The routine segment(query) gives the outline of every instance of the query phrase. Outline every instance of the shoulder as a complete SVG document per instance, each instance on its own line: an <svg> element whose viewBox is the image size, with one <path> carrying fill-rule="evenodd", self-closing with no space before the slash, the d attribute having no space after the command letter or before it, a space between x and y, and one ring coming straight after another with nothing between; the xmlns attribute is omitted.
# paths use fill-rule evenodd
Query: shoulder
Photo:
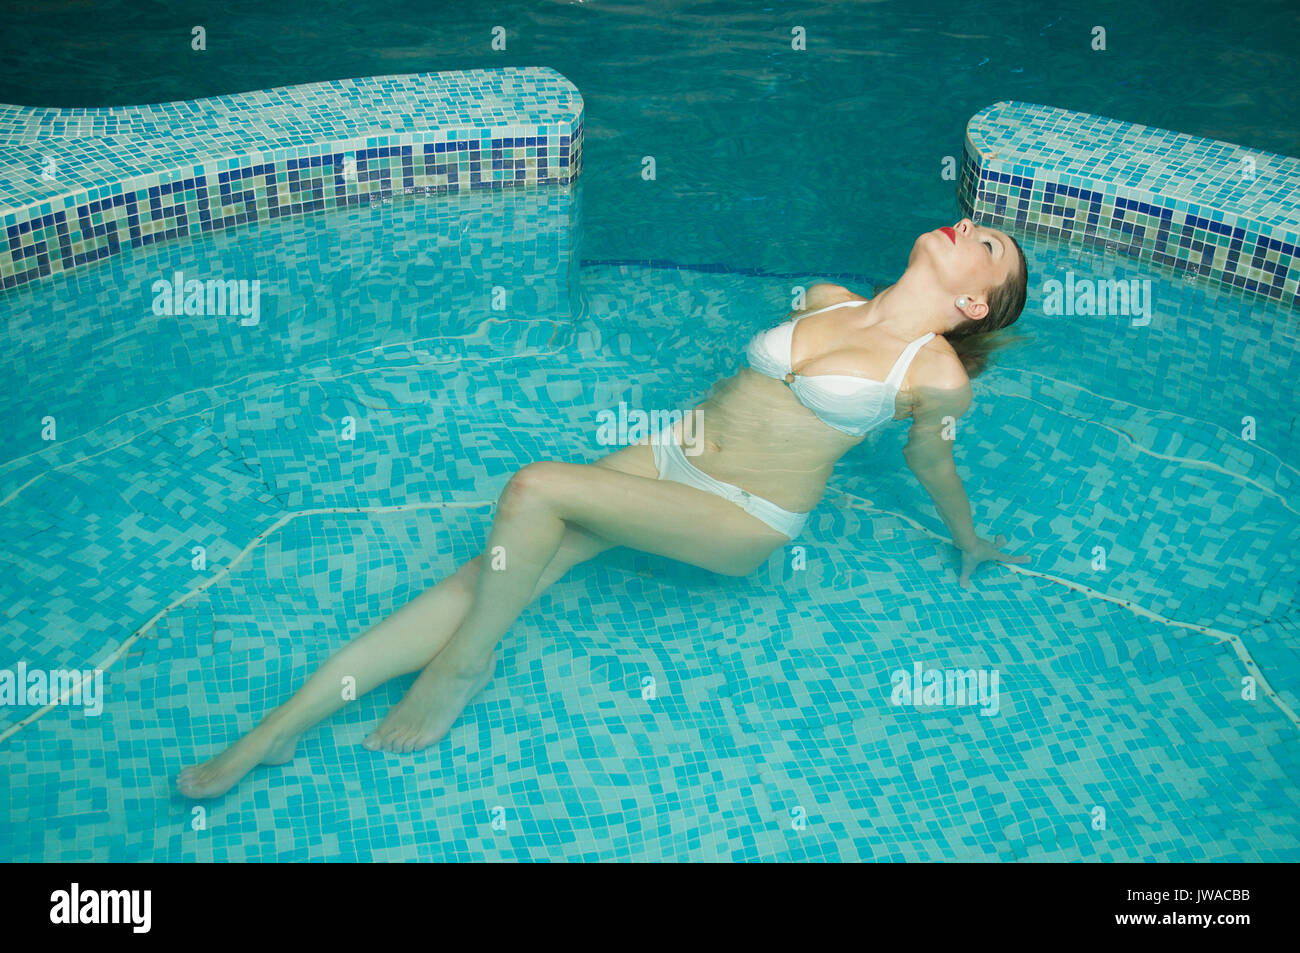
<svg viewBox="0 0 1300 953"><path fill-rule="evenodd" d="M937 388L952 390L969 389L970 381L960 357L950 343L941 335L936 334L920 350L925 356L925 368L924 383Z"/></svg>
<svg viewBox="0 0 1300 953"><path fill-rule="evenodd" d="M934 412L950 413L960 415L970 408L973 396L969 377L961 360L949 343L940 335L935 335L920 351L913 377L912 389L915 406Z"/></svg>
<svg viewBox="0 0 1300 953"><path fill-rule="evenodd" d="M813 310L849 300L869 300L841 285L830 283L815 283L807 288L805 295L805 310Z"/></svg>

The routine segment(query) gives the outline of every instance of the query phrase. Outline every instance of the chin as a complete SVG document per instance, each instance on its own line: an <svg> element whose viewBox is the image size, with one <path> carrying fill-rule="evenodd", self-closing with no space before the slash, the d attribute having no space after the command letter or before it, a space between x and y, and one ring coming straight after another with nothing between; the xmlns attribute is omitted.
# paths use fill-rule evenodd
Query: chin
<svg viewBox="0 0 1300 953"><path fill-rule="evenodd" d="M950 242L942 233L935 231L920 236L914 246L914 255L925 255L937 266L945 260L944 253L950 246Z"/></svg>

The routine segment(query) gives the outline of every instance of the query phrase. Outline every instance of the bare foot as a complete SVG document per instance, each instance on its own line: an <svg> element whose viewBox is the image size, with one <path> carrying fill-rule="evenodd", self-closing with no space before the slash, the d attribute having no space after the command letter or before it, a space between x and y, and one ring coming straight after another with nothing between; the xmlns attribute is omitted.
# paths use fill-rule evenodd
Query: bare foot
<svg viewBox="0 0 1300 953"><path fill-rule="evenodd" d="M294 756L299 735L279 736L269 729L259 725L220 754L202 763L186 768L178 774L177 789L186 797L197 799L218 797L226 792L258 764L276 765L288 763Z"/></svg>
<svg viewBox="0 0 1300 953"><path fill-rule="evenodd" d="M389 713L382 723L362 743L369 750L405 752L420 750L436 743L443 738L469 703L490 682L495 666L495 652L486 667L477 672L465 674L440 672L430 666L417 679L406 695Z"/></svg>

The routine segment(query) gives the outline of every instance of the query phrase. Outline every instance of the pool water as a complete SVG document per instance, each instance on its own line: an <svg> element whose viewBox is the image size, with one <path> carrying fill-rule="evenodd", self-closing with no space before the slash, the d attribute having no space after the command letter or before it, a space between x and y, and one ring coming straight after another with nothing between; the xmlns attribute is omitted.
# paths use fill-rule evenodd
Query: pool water
<svg viewBox="0 0 1300 953"><path fill-rule="evenodd" d="M781 552L749 579L718 577L655 557L618 549L576 569L525 612L503 644L496 678L440 747L409 756L374 755L358 745L411 679L383 687L308 734L293 766L260 770L211 808L208 830L191 831L189 806L168 796L175 771L244 732L338 647L477 553L503 482L524 460L594 460L598 409L684 406L736 367L747 335L779 317L790 286L809 276L707 272L670 266L588 265L578 272L580 306L571 307L568 257L526 276L534 297L503 315L486 312L472 248L507 250L523 219L538 236L560 232L573 210L558 192L408 200L154 246L4 298L6 324L20 340L55 318L78 333L46 342L32 380L86 436L57 471L20 458L3 465L7 552L7 634L30 664L74 665L126 644L107 676L110 703L101 717L53 711L7 741L9 808L0 843L13 859L613 858L668 859L1281 859L1296 849L1290 806L1295 726L1276 704L1237 700L1242 665L1231 646L1177 622L1235 635L1294 710L1295 462L1232 437L1234 406L1293 399L1270 352L1294 346L1283 311L1158 274L1152 324L1128 329L1117 319L1043 319L1034 294L1024 319L1035 340L982 377L959 460L982 532L1004 531L1033 561L1018 571L983 568L971 594L955 588L955 557L923 492L899 464L904 427L878 432L843 460L803 539L806 569ZM147 293L105 307L96 283L135 290L177 270L266 278L264 350L236 352L237 319L149 320ZM915 665L1000 671L1000 715L891 706L891 672ZM1034 267L1127 277L1138 270L1094 251L1027 244ZM196 575L188 556L197 527L205 528L213 571ZM363 439L343 447L332 424L348 412L363 419ZM131 641L140 622L182 596L147 637ZM86 390L57 390L86 361ZM114 366L142 369L106 395ZM271 526L276 528L227 573L233 555ZM1092 570L1091 546L1104 541L1109 571ZM28 414L31 394L13 393L6 413ZM1179 371L1218 361L1212 380ZM1107 830L1091 830L1091 810L1107 809ZM1113 373L1130 381L1125 389L1099 390Z"/></svg>
<svg viewBox="0 0 1300 953"><path fill-rule="evenodd" d="M411 755L372 754L359 744L413 679L390 682L305 735L293 765L260 770L208 809L202 830L170 786L178 769L225 746L292 691L329 654L479 552L504 481L529 460L595 460L600 409L687 407L738 366L749 334L782 318L794 286L831 278L862 292L899 274L915 234L957 219L953 183L936 175L942 154L958 155L965 118L994 99L1022 97L1294 153L1294 61L1281 61L1295 30L1278 4L1222 35L1254 56L1211 55L1175 97L1158 67L1183 61L1194 18L1080 8L977 30L990 9L967 5L935 27L923 5L813 6L801 20L837 40L837 51L799 61L785 50L789 16L704 6L665 27L652 10L551 4L509 14L536 27L530 45L486 66L544 62L569 75L588 100L585 172L576 189L400 200L156 245L0 295L0 409L10 421L55 417L64 437L41 454L16 440L0 446L5 667L106 665L108 702L98 718L58 708L0 741L0 857L17 860L493 859L1296 860L1300 633L1294 311L1104 252L1023 238L1032 280L1021 328L1032 336L979 379L957 458L982 536L1004 531L1031 563L980 569L971 593L955 587L957 557L926 494L901 464L905 426L887 427L843 458L803 537L749 578L720 577L649 555L617 549L577 568L524 613L500 647L496 677L439 747ZM277 13L247 8L205 69L122 81L110 59L86 63L74 87L18 63L11 77L44 102L174 98L343 75L486 65L476 46L434 56L397 5L391 17L351 6L363 26L345 46L294 35ZM176 273L262 281L258 332L230 317L154 315L152 283ZM915 666L999 671L1000 711L891 705L891 673ZM1150 279L1152 321L1045 314L1043 277ZM1144 45L1100 62L1055 39L1093 17ZM278 65L246 55L257 37L279 37ZM831 104L838 127L808 124L809 103ZM26 22L4 40L39 46L45 29ZM658 181L639 179L642 155L660 156ZM1241 698L1246 674L1264 676L1256 699ZM34 711L8 708L0 735ZM343 418L358 420L356 441L339 440ZM193 546L206 547L208 568L192 568Z"/></svg>

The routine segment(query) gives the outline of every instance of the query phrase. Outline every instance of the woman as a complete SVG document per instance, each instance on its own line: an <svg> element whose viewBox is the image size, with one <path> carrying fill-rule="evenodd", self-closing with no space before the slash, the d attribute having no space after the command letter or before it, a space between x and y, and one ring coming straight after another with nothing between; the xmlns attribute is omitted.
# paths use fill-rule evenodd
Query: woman
<svg viewBox="0 0 1300 953"><path fill-rule="evenodd" d="M997 342L987 336L1014 323L1024 306L1028 268L1018 244L1007 234L964 220L918 237L902 278L869 300L829 283L811 287L803 315L754 337L746 351L750 366L717 385L699 408L704 444L693 466L681 451L682 423L587 465L546 461L526 465L511 478L502 494L484 552L330 657L294 696L223 753L180 774L177 787L188 797L218 797L259 763L280 764L292 759L298 737L307 728L389 678L423 669L407 694L363 744L370 750L417 751L440 740L493 675L495 646L525 607L572 567L614 546L628 546L728 575L747 575L796 537L819 500L836 461L870 431L892 419L913 418L904 457L932 497L962 554L961 586L981 561L1024 562L999 550L1006 538L979 539L952 456L952 427L972 401L969 383Z"/></svg>

